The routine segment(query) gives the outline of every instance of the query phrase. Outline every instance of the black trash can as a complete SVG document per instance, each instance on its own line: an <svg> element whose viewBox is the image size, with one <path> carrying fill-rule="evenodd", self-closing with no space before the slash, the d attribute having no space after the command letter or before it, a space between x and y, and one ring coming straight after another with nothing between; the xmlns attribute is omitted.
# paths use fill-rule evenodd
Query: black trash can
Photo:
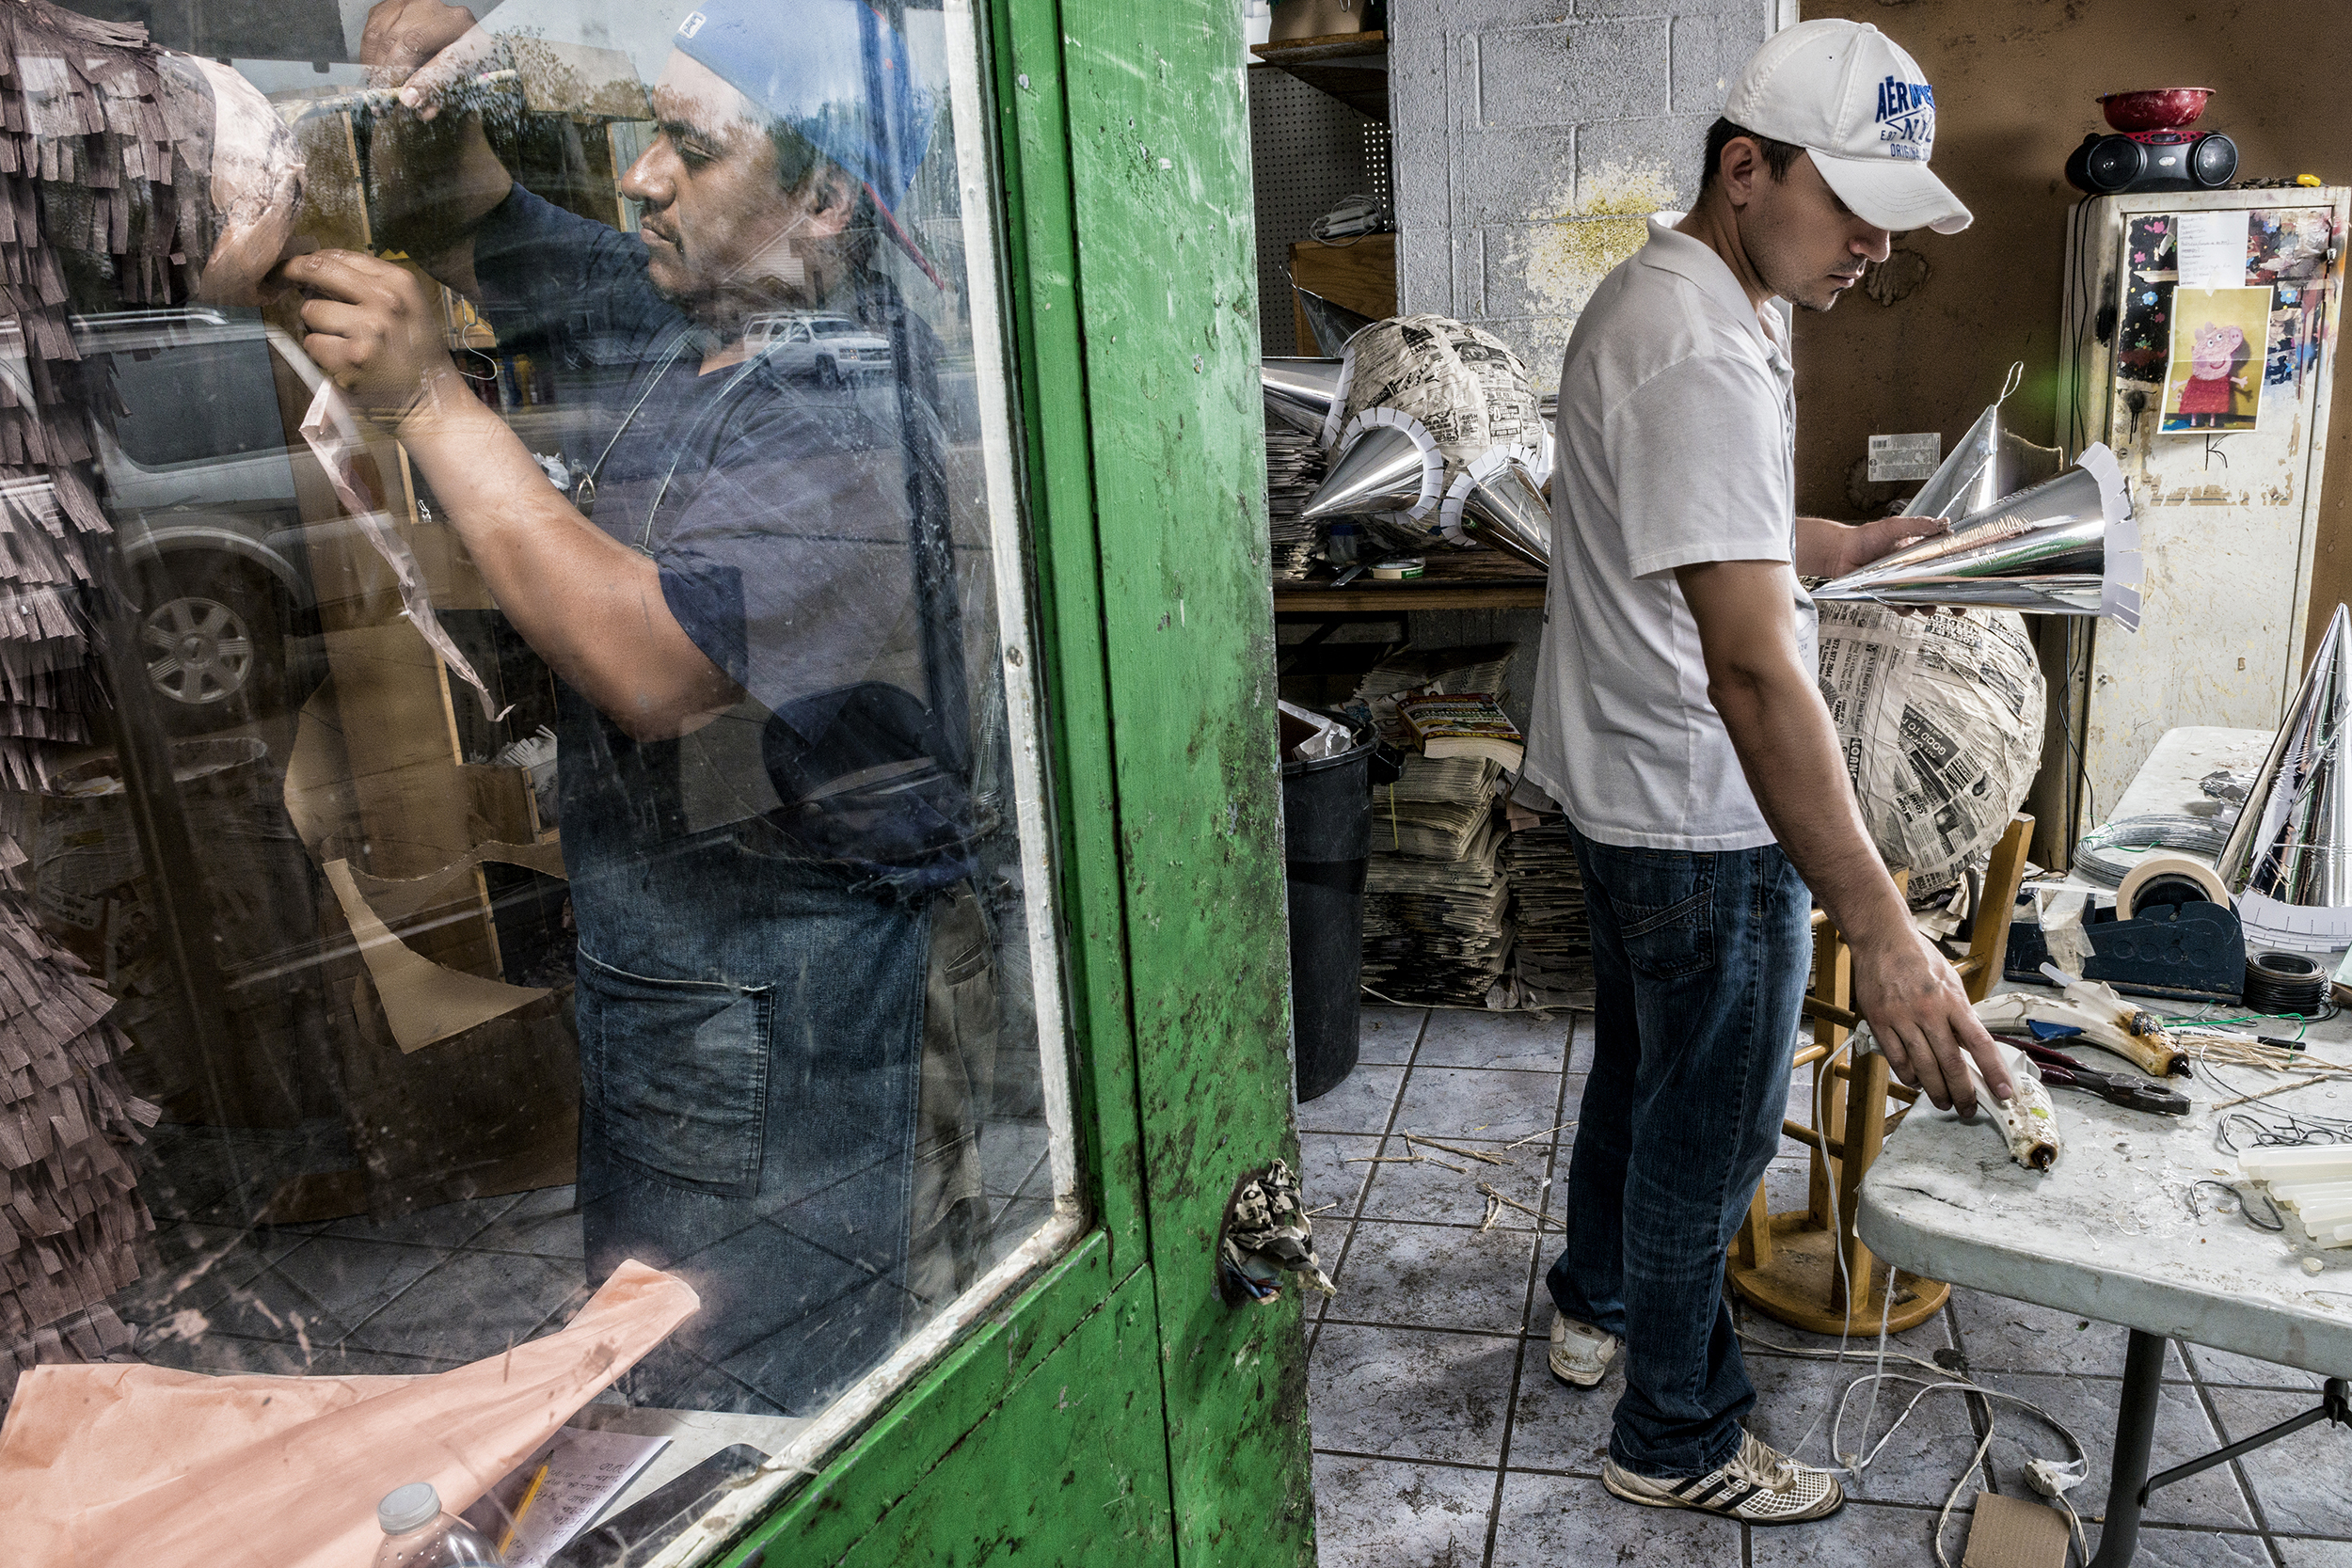
<svg viewBox="0 0 2352 1568"><path fill-rule="evenodd" d="M1368 736L1340 756L1282 764L1285 863L1297 1100L1305 1103L1337 1086L1351 1073L1358 1061L1363 904L1371 840L1371 784L1369 768L1377 742Z"/></svg>

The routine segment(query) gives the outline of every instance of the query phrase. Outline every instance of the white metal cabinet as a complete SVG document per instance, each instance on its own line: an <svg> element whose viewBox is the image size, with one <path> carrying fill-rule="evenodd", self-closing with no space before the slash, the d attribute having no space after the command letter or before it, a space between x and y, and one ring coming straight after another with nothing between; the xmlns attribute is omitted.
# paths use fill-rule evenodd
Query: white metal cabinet
<svg viewBox="0 0 2352 1568"><path fill-rule="evenodd" d="M2089 793L2076 790L2072 810L2079 831L2094 825L2118 800L2160 736L2174 726L2274 727L2300 673L2342 282L2348 198L2344 187L2141 193L2084 201L2070 219L2058 430L2070 453L2096 440L2112 447L2130 483L2146 560L2142 626L2136 634L2101 622L2090 637L2090 658L2075 660L2071 729L2077 735ZM2160 429L2171 327L2179 311L2176 240L2181 214L2248 212L2256 253L2279 247L2265 223L2292 226L2290 247L2324 214L2328 241L2310 278L2280 279L2272 303L2274 337L2281 311L2293 311L2291 362L2265 344L2260 423L2252 430L2169 434ZM2257 268L2243 282L2273 277Z"/></svg>

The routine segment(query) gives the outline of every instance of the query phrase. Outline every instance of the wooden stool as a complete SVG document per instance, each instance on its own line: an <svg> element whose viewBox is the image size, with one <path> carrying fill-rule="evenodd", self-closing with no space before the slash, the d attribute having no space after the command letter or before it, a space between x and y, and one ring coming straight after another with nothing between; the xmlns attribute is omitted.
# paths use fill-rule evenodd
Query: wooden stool
<svg viewBox="0 0 2352 1568"><path fill-rule="evenodd" d="M1814 1126L1784 1119L1784 1134L1810 1146L1810 1185L1806 1208L1771 1214L1761 1183L1733 1245L1728 1270L1732 1288L1741 1298L1776 1320L1814 1333L1868 1335L1912 1328L1940 1309L1950 1294L1947 1284L1908 1278L1891 1305L1886 1298L1887 1270L1878 1264L1854 1232L1859 1185L1890 1132L1916 1098L1916 1091L1892 1084L1885 1057L1874 1051L1855 1064L1835 1059L1860 1018L1851 1010L1851 955L1837 927L1815 911L1813 980L1803 1009L1814 1022L1814 1042L1797 1053L1793 1064L1815 1066ZM1992 853L1969 930L1970 952L1955 964L1972 1002L1983 999L1999 974L2032 827L2031 816L2016 816ZM1907 1107L1889 1120L1885 1104L1890 1094ZM1860 1297L1848 1311L1847 1281L1858 1287Z"/></svg>

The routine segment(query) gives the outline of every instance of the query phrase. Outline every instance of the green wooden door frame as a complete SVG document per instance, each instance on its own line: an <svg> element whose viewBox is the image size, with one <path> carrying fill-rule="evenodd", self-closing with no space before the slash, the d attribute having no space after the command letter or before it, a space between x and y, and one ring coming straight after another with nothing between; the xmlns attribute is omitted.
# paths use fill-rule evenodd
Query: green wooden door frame
<svg viewBox="0 0 2352 1568"><path fill-rule="evenodd" d="M1041 679L1049 733L1081 1186L1095 1227L897 1398L854 1441L730 1547L728 1564L1063 1562L1278 1567L1314 1560L1304 1342L1295 1291L1269 1307L1228 1308L1217 1291L1214 1250L1224 1205L1239 1176L1277 1156L1295 1163L1255 295L1254 227L1239 9L1231 0L1144 8L1116 0L980 0L1002 177L1009 345L1016 358Z"/></svg>

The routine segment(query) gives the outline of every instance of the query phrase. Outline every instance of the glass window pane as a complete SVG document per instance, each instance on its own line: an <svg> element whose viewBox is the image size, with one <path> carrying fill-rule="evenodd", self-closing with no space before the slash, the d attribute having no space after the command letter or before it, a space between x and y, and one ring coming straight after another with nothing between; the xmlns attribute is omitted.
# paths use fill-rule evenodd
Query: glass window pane
<svg viewBox="0 0 2352 1568"><path fill-rule="evenodd" d="M86 966L119 1030L119 1070L157 1117L136 1151L136 1277L109 1298L136 1360L210 1371L431 1373L559 1331L626 1259L677 1273L702 1308L598 1399L632 1432L675 1411L740 1415L727 1436L768 1454L862 1410L834 1402L875 1367L918 1362L1033 1253L1077 1229L1038 721L977 35L963 5L767 0L657 14L632 0L505 0L484 17L413 0L372 45L364 6L229 0L149 16L178 160L173 220L189 265L135 289L82 222L51 237L71 261L73 400L112 535L103 565L135 608L87 653L128 681L126 702L15 771L35 940ZM725 1444L675 1420L668 1474Z"/></svg>

